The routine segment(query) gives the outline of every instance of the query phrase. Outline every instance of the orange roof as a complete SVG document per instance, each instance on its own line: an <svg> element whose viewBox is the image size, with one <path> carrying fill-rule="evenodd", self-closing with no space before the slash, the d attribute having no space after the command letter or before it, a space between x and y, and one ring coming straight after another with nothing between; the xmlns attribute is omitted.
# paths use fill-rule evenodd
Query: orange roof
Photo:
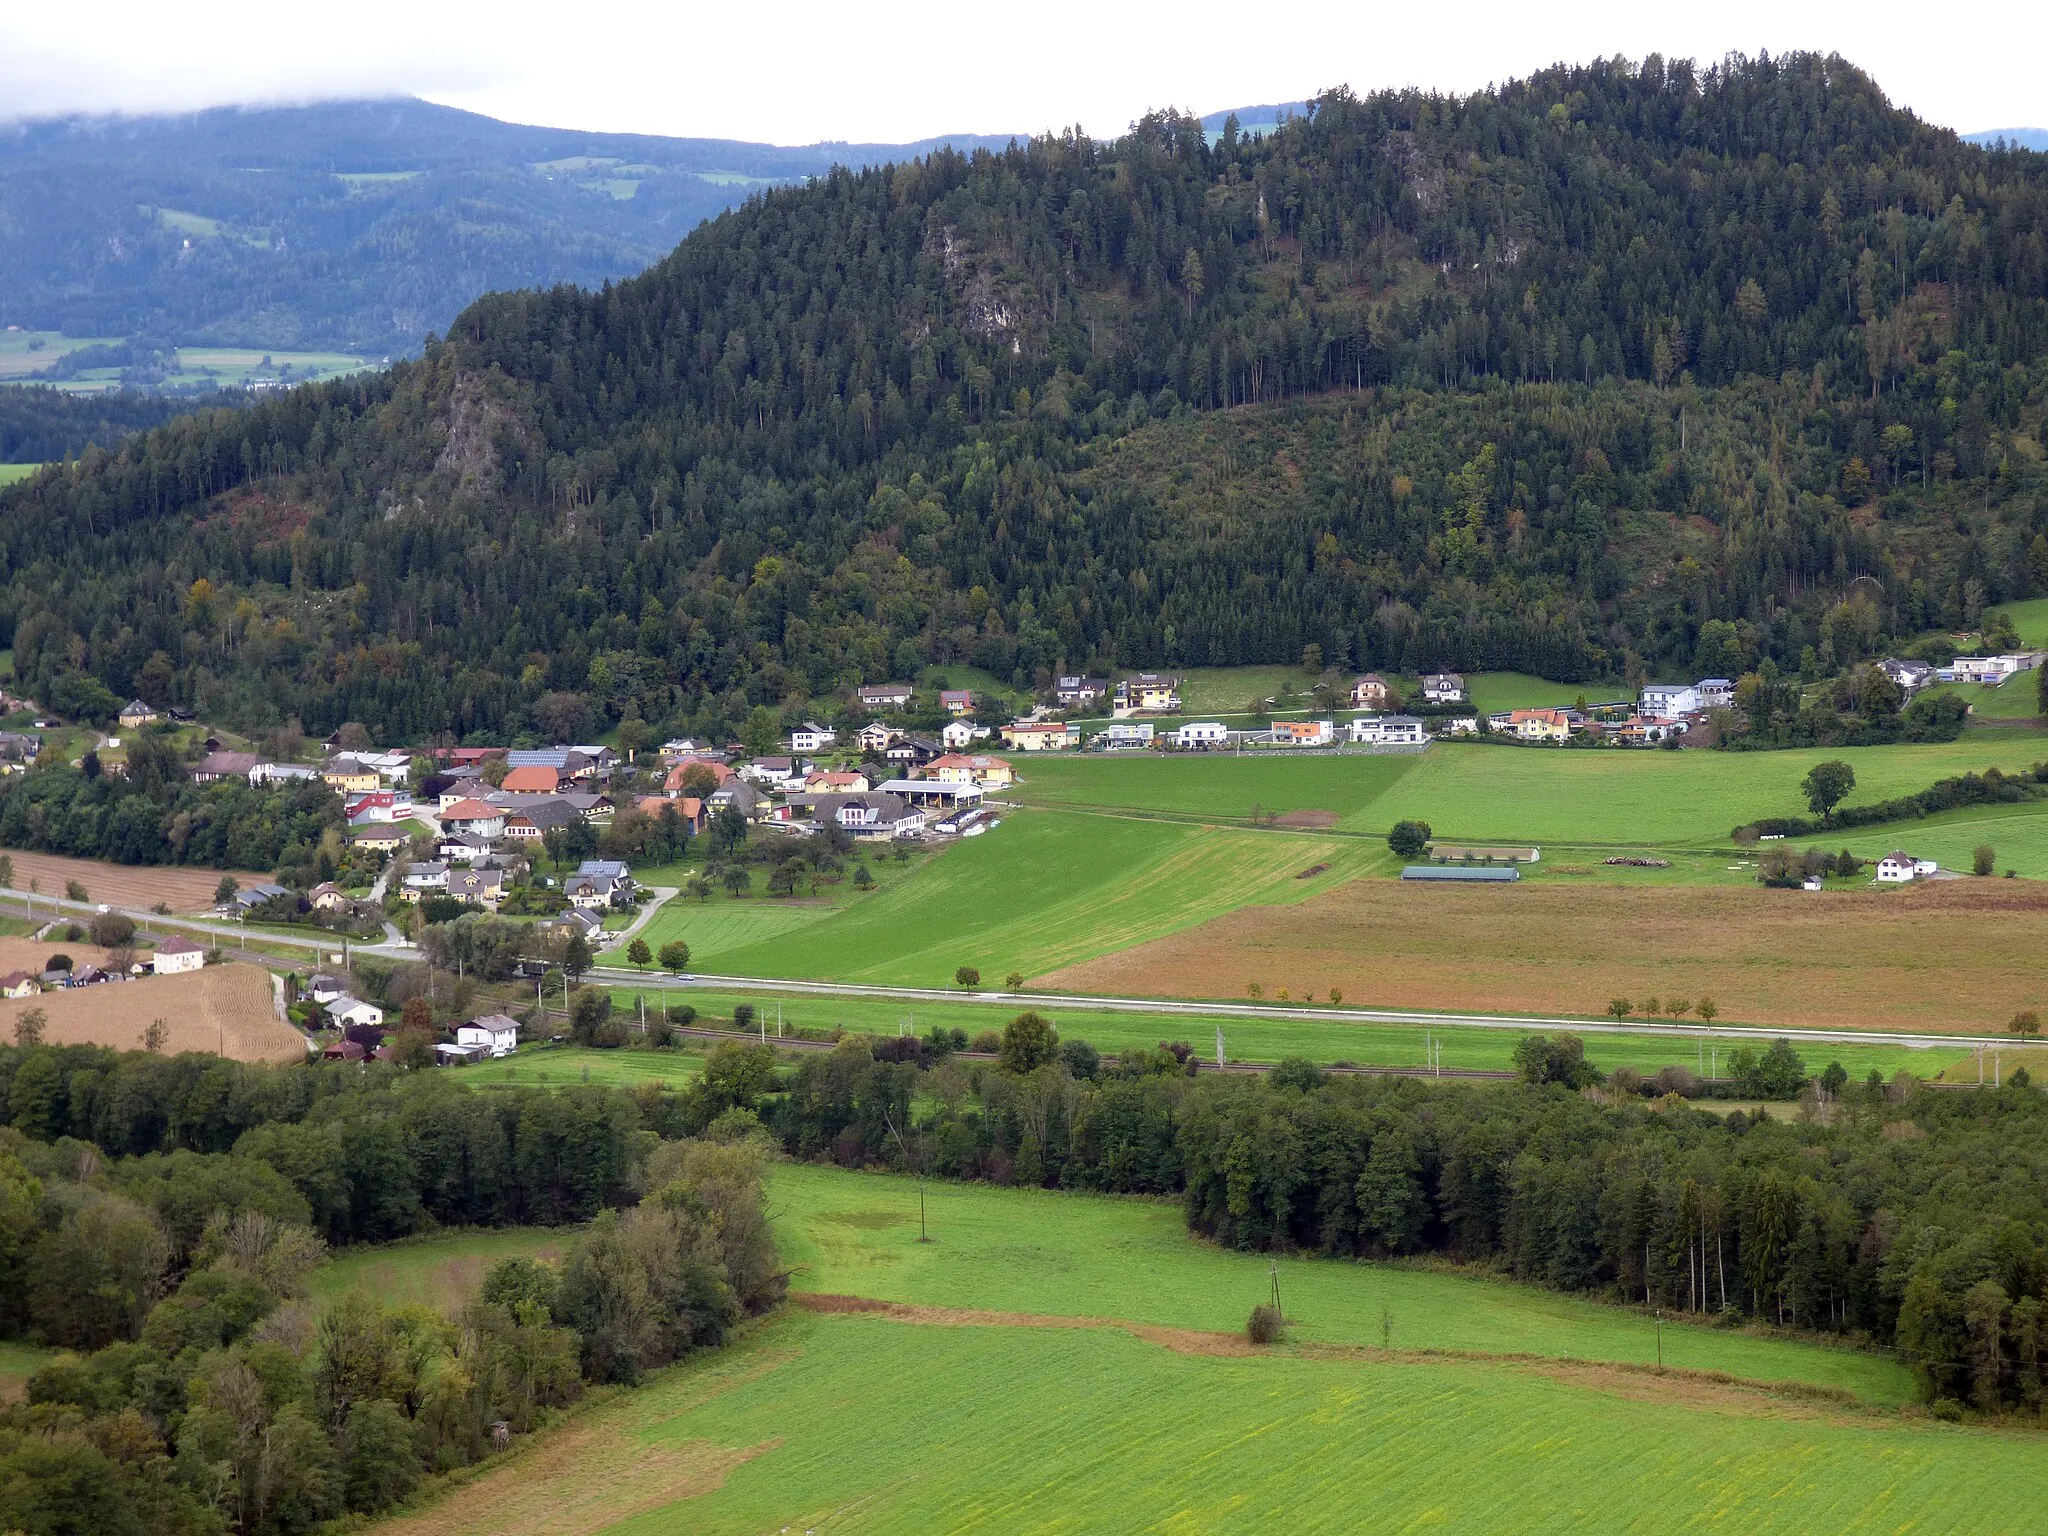
<svg viewBox="0 0 2048 1536"><path fill-rule="evenodd" d="M504 817L503 809L472 798L458 801L440 813L440 818L444 823L453 820L484 820Z"/></svg>
<svg viewBox="0 0 2048 1536"><path fill-rule="evenodd" d="M722 785L733 776L733 770L726 764L693 757L680 760L670 770L664 782L664 787L671 792L679 791L690 768L702 766L712 773L715 784Z"/></svg>
<svg viewBox="0 0 2048 1536"><path fill-rule="evenodd" d="M546 765L526 765L513 768L506 774L501 786L502 790L518 793L555 793L559 787L560 778L556 769Z"/></svg>

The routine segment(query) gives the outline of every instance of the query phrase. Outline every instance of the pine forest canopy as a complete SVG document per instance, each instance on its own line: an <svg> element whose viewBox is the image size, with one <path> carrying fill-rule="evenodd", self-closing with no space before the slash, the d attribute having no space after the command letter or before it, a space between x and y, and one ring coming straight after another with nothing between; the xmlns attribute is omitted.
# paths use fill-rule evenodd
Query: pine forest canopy
<svg viewBox="0 0 2048 1536"><path fill-rule="evenodd" d="M0 615L26 686L46 691L82 674L253 730L290 715L319 730L355 718L391 741L447 731L485 741L627 717L707 732L928 664L972 664L1029 687L1059 669L1294 661L1310 643L1340 665L1520 668L1560 679L1846 662L2048 586L2041 426L2048 399L2048 160L1969 145L1894 108L1840 58L1794 57L1560 67L1473 97L1333 92L1261 139L1160 113L1111 144L1075 135L828 176L750 199L630 282L482 298L418 361L229 412L195 414L8 493Z"/></svg>

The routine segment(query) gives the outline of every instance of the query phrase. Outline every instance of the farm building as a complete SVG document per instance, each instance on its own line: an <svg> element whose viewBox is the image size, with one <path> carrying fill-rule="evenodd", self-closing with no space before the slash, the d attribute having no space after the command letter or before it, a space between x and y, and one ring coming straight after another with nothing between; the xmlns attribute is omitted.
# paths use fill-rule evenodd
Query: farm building
<svg viewBox="0 0 2048 1536"><path fill-rule="evenodd" d="M1410 865L1403 868L1400 878L1405 881L1434 881L1464 883L1496 883L1520 880L1520 870L1515 867L1448 865Z"/></svg>
<svg viewBox="0 0 2048 1536"><path fill-rule="evenodd" d="M196 971L204 968L205 952L203 947L191 941L176 936L160 942L154 949L153 968L155 974L162 975Z"/></svg>
<svg viewBox="0 0 2048 1536"><path fill-rule="evenodd" d="M1877 883L1909 883L1915 879L1933 875L1939 870L1936 861L1918 858L1906 852L1895 850L1882 857L1877 864L1876 877Z"/></svg>

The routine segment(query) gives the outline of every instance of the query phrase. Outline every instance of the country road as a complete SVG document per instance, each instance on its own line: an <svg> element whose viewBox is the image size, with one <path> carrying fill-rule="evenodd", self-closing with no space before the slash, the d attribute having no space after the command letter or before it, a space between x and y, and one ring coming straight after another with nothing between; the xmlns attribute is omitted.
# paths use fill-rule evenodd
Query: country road
<svg viewBox="0 0 2048 1536"><path fill-rule="evenodd" d="M1676 1039L1750 1039L1764 1041L1787 1037L1813 1043L1897 1045L1924 1049L2020 1048L2020 1043L2008 1035L1907 1033L1882 1031L1826 1030L1720 1023L1708 1027L1647 1020L1622 1022L1570 1016L1471 1013L1318 1005L1287 1006L1229 1001L1190 1001L1031 991L1012 993L693 973L680 976L642 973L620 966L594 966L589 978L645 991L738 991L980 1005L996 1008L1053 1007L1218 1019L1316 1020L1345 1023L1515 1030L1568 1030L1577 1034L1668 1035ZM242 931L225 922L165 916L140 909L113 908L135 919L139 926L207 936L225 950L233 948ZM325 954L337 951L342 941L337 936L302 937L265 930L253 936L267 943ZM350 944L353 955L407 961L419 959L419 951L411 943ZM37 895L34 907L89 917L100 909L96 905ZM19 910L29 899L14 891L0 892L0 908ZM275 965L278 958L249 952L242 958Z"/></svg>

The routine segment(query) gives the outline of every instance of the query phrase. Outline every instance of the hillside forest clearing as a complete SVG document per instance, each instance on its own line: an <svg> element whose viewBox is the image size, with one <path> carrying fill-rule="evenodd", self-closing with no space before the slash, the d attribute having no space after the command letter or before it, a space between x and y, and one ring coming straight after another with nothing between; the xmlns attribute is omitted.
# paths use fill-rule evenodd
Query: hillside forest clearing
<svg viewBox="0 0 2048 1536"><path fill-rule="evenodd" d="M917 1186L903 1178L784 1164L770 1176L778 1243L809 1303L792 1303L737 1345L588 1409L453 1494L377 1527L391 1536L688 1528L696 1532L1125 1531L1156 1528L1333 1531L1420 1525L1456 1533L1526 1528L1530 1507L1570 1510L1572 1529L1637 1530L1654 1504L1659 1530L1733 1520L1754 1531L1891 1531L1909 1508L1924 1532L2017 1532L2031 1528L2034 1437L1899 1418L1911 1379L1893 1360L1736 1331L1664 1326L1660 1374L1657 1325L1648 1316L1464 1275L1404 1266L1282 1259L1277 1269L1291 1340L1268 1352L1243 1344L1242 1315L1271 1292L1269 1260L1193 1243L1173 1203L937 1184L925 1191L932 1244L918 1244ZM1045 1426L1057 1421L1060 1446L1114 1448L1113 1455L1062 1454L1049 1478ZM1513 1465L1513 1477L1472 1475L1491 1465Z"/></svg>
<svg viewBox="0 0 2048 1536"><path fill-rule="evenodd" d="M41 895L62 898L73 880L85 886L90 901L138 910L154 909L160 903L179 913L210 911L221 879L232 878L244 887L272 879L270 873L191 866L126 865L103 861L6 848L0 850L13 863L13 880L8 889L28 894L34 881Z"/></svg>
<svg viewBox="0 0 2048 1536"><path fill-rule="evenodd" d="M307 1039L277 1015L271 973L252 964L226 963L191 972L70 988L0 1003L0 1034L11 1039L22 1014L39 1008L46 1018L42 1040L51 1045L94 1044L125 1050L144 1049L147 1029L158 1019L167 1027L161 1049L166 1056L191 1051L214 1053L234 1060L288 1063L306 1059ZM75 946L66 951L82 962L91 951ZM0 940L10 950L26 940ZM47 954L47 944L34 947Z"/></svg>
<svg viewBox="0 0 2048 1536"><path fill-rule="evenodd" d="M42 465L35 463L0 463L0 488L30 477Z"/></svg>
<svg viewBox="0 0 2048 1536"><path fill-rule="evenodd" d="M1289 908L1250 907L1161 939L1036 977L1035 987L1141 996L1243 997L1254 981L1269 995L1289 986L1295 996L1338 988L1350 1005L1599 1014L1611 998L1714 999L1723 1021L1783 1027L1995 1034L2020 1009L2048 1006L2048 979L2037 959L2048 939L2048 893L2031 884L1988 881L1935 882L1906 890L1813 893L1755 888L1539 884L1478 889L1357 881ZM1981 941L1988 924L2000 935L1995 945Z"/></svg>

